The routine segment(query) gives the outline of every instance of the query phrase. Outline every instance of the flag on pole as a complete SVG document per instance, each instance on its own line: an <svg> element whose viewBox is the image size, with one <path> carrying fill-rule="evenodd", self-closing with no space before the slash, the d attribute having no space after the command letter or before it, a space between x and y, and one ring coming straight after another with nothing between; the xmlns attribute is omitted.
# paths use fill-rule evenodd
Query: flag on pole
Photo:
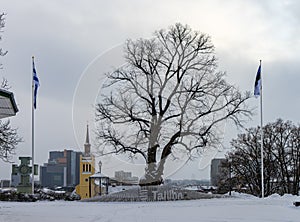
<svg viewBox="0 0 300 222"><path fill-rule="evenodd" d="M37 92L39 85L39 79L38 79L35 67L34 61L34 57L32 57L33 65L33 106L35 110L36 108Z"/></svg>
<svg viewBox="0 0 300 222"><path fill-rule="evenodd" d="M255 81L254 89L254 93L255 97L257 97L261 95L262 82L261 77L261 64L260 64L258 69Z"/></svg>

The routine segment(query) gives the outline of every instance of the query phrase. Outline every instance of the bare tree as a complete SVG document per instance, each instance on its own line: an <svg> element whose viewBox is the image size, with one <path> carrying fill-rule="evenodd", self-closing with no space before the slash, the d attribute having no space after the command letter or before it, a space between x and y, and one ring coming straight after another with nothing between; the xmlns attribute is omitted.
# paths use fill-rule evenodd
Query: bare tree
<svg viewBox="0 0 300 222"><path fill-rule="evenodd" d="M4 18L5 14L3 13L1 14L0 15L0 33L4 31L1 30L4 28L5 24L5 16ZM0 56L3 56L7 54L7 51L3 51L2 47L1 49L0 47ZM0 34L0 40L2 40L2 36ZM0 64L0 68L2 68L2 64Z"/></svg>
<svg viewBox="0 0 300 222"><path fill-rule="evenodd" d="M0 120L0 159L1 159L6 162L10 161L15 153L15 149L18 143L22 141L22 139L18 136L17 131L17 129L14 129L12 128L9 120L5 121Z"/></svg>
<svg viewBox="0 0 300 222"><path fill-rule="evenodd" d="M231 163L232 176L237 179L237 184L235 184L235 187L243 187L243 188L247 187L247 192L248 192L254 195L259 196L261 191L260 186L261 188L260 159L260 145L259 141L260 135L260 130L257 128L251 128L247 129L247 133L239 134L237 139L232 140L231 144L233 148L233 151L227 154L227 161ZM268 180L267 174L265 179Z"/></svg>
<svg viewBox="0 0 300 222"><path fill-rule="evenodd" d="M11 160L13 155L15 154L15 150L18 143L22 141L22 138L18 136L17 131L17 129L12 128L9 120L3 121L5 120L0 120L0 159L1 159L6 162ZM1 83L0 86L1 89L8 90L11 88L9 84L8 83L7 79L3 78ZM1 30L4 28L5 24L5 14L3 13L1 14L0 15L0 33L4 31ZM7 51L3 51L1 47L0 50L0 56L3 56L7 54ZM2 68L2 64L0 64L0 68ZM0 34L0 40L2 39Z"/></svg>
<svg viewBox="0 0 300 222"><path fill-rule="evenodd" d="M264 177L265 195L267 196L274 193L284 194L285 193L289 193L298 195L299 184L300 146L300 127L296 126L289 121L285 122L279 118L276 122L267 124L263 129L264 135ZM260 146L261 142L260 129L258 126L257 128L248 129L246 133L238 135L237 139L232 140L231 144L233 148L233 151L227 154L227 161L231 161L231 166L233 173L233 177L237 178L237 184L235 185L243 186L246 191L254 195L259 196L261 193L261 165Z"/></svg>
<svg viewBox="0 0 300 222"><path fill-rule="evenodd" d="M165 163L170 156L175 157L177 153L185 152L189 154L195 151L199 152L205 148L215 146L220 140L218 129L220 122L230 119L240 125L242 118L251 116L251 112L245 105L245 101L250 97L250 93L243 94L224 80L225 73L217 71L217 63L214 53L214 47L209 36L205 34L193 31L187 26L176 24L168 29L155 32L152 39L127 40L124 54L127 64L106 75L108 79L103 91L102 100L96 105L96 119L98 123L98 138L104 147L114 153L128 153L132 156L141 155L146 162L145 177L140 180L140 185L161 184Z"/></svg>

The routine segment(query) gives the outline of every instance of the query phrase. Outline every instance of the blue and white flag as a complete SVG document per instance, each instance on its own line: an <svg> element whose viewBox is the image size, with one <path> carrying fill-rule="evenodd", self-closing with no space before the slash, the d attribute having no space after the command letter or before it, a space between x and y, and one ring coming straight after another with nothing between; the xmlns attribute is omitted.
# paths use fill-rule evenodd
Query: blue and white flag
<svg viewBox="0 0 300 222"><path fill-rule="evenodd" d="M37 102L36 104L37 98L37 92L39 85L39 79L38 79L36 71L34 62L34 58L32 59L33 63L33 84L32 82L33 86L33 106L35 110L36 108L36 106Z"/></svg>
<svg viewBox="0 0 300 222"><path fill-rule="evenodd" d="M261 64L260 64L258 69L255 81L254 89L254 93L255 97L257 97L261 95L262 84L261 73Z"/></svg>

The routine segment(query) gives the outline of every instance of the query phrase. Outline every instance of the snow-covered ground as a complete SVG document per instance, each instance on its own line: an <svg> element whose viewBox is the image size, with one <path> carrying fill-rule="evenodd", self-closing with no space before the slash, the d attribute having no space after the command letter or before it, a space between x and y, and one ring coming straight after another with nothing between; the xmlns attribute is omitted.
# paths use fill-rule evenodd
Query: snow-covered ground
<svg viewBox="0 0 300 222"><path fill-rule="evenodd" d="M282 197L276 195L263 199L256 198L251 196L234 194L237 198L208 199L185 201L151 202L113 202L109 203L99 202L68 202L62 201L46 202L46 201L30 203L10 202L0 202L0 222L7 222L17 221L26 222L82 222L95 222L99 221L112 222L157 222L161 221L168 222L185 222L196 221L215 222L219 221L226 222L239 222L243 221L248 222L260 221L281 222L300 222L300 207L293 206L293 202L298 198L294 196L286 195Z"/></svg>

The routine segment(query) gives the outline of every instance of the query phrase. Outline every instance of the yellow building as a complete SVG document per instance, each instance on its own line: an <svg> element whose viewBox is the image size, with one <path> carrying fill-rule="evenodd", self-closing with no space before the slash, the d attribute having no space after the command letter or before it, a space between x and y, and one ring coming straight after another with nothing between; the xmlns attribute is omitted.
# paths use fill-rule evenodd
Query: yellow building
<svg viewBox="0 0 300 222"><path fill-rule="evenodd" d="M90 181L89 177L95 174L95 158L93 154L90 151L91 146L89 140L89 129L87 124L86 141L84 145L84 153L80 155L80 179L79 183L76 187L76 193L80 195L82 200L83 199L90 198L91 196Z"/></svg>

